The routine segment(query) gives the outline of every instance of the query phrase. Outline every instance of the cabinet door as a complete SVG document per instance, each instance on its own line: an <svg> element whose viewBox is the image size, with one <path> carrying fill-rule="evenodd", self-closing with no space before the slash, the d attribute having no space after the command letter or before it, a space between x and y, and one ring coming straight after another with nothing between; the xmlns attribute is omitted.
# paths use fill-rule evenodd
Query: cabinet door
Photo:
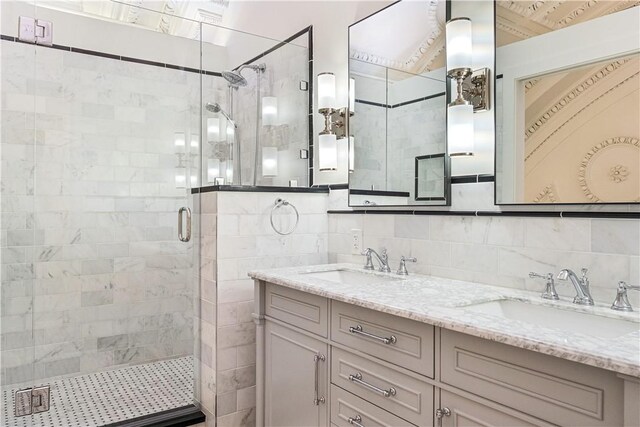
<svg viewBox="0 0 640 427"><path fill-rule="evenodd" d="M488 427L545 426L550 426L550 424L532 418L523 414L519 414L513 411L508 414L501 411L464 398L460 396L442 390L440 407L450 409L450 415L443 416L442 421L442 427L474 427L479 426Z"/></svg>
<svg viewBox="0 0 640 427"><path fill-rule="evenodd" d="M285 327L267 321L265 329L265 422L266 426L289 426L293 427L314 426L327 426L328 418L328 369L329 357L325 343Z"/></svg>

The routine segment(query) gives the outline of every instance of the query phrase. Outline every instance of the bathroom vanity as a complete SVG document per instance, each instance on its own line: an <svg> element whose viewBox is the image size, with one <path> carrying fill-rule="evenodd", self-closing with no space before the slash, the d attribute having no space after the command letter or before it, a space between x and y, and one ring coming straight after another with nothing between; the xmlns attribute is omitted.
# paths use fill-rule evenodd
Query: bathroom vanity
<svg viewBox="0 0 640 427"><path fill-rule="evenodd" d="M250 272L255 281L257 337L257 426L408 426L519 425L640 426L640 333L637 313L614 313L606 307L579 308L566 301L551 302L540 300L539 294L427 276L401 276L366 271L351 265L337 264Z"/></svg>

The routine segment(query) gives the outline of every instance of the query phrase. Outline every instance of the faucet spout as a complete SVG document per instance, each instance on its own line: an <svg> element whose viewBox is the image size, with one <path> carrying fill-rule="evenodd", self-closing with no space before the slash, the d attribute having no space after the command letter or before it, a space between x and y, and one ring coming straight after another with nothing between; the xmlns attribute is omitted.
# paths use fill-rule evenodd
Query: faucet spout
<svg viewBox="0 0 640 427"><path fill-rule="evenodd" d="M388 255L386 249L383 249L381 255L371 248L367 248L363 254L363 255L367 256L367 263L364 269L373 269L373 265L371 261L371 257L375 257L380 266L379 271L384 272L391 272L391 267L390 269Z"/></svg>
<svg viewBox="0 0 640 427"><path fill-rule="evenodd" d="M587 277L587 269L582 269L582 278L578 278L574 271L570 269L562 269L556 278L559 280L570 280L576 291L576 295L573 301L575 304L584 305L594 305L593 299L590 293L589 285L589 281Z"/></svg>

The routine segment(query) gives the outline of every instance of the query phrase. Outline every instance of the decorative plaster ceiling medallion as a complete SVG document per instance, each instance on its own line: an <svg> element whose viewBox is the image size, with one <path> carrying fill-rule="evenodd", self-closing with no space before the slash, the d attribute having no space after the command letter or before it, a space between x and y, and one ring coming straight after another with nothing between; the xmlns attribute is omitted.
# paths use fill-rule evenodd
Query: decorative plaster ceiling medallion
<svg viewBox="0 0 640 427"><path fill-rule="evenodd" d="M612 137L595 146L586 154L581 162L578 172L578 181L582 191L590 202L596 203L605 202L618 202L631 201L640 202L640 139L636 137Z"/></svg>

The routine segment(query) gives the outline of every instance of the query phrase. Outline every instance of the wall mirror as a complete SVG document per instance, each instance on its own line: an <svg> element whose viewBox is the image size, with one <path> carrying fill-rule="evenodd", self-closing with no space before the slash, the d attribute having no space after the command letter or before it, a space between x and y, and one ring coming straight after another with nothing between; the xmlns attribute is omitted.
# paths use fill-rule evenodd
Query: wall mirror
<svg viewBox="0 0 640 427"><path fill-rule="evenodd" d="M520 2L496 1L496 204L557 204L640 203L640 28L640 9L637 2L585 2L565 1L543 2L524 1Z"/></svg>
<svg viewBox="0 0 640 427"><path fill-rule="evenodd" d="M445 0L398 1L349 27L349 67L352 114L349 123L350 143L349 205L356 206L449 205L449 159L446 154L446 117L445 24L447 4Z"/></svg>

